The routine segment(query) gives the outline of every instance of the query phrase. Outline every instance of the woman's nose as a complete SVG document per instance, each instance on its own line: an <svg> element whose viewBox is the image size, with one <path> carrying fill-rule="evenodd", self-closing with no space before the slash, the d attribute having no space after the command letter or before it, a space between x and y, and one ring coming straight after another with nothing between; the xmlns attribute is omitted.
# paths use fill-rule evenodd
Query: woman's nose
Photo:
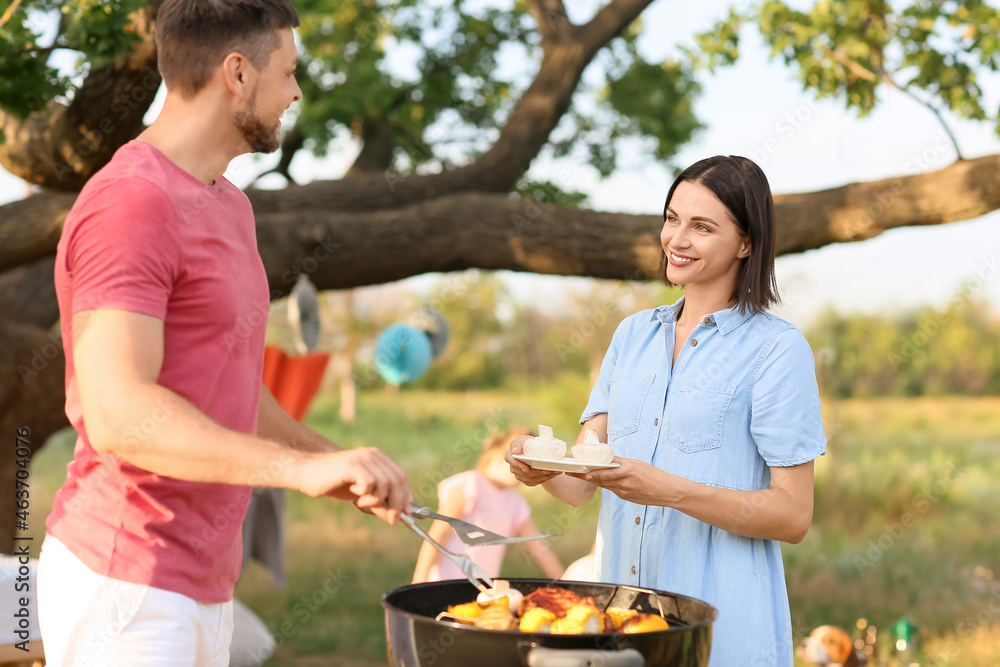
<svg viewBox="0 0 1000 667"><path fill-rule="evenodd" d="M668 244L675 247L685 247L690 244L688 232L682 227L673 230L673 233L668 235L667 238Z"/></svg>

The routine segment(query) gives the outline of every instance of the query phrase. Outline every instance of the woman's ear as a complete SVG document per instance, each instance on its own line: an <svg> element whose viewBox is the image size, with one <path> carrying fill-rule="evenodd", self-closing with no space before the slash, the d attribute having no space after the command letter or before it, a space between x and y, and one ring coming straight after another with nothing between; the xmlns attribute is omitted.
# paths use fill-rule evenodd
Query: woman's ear
<svg viewBox="0 0 1000 667"><path fill-rule="evenodd" d="M737 257L741 259L748 257L751 253L752 246L750 237L751 236L747 235L741 238L741 243L740 247L738 251Z"/></svg>

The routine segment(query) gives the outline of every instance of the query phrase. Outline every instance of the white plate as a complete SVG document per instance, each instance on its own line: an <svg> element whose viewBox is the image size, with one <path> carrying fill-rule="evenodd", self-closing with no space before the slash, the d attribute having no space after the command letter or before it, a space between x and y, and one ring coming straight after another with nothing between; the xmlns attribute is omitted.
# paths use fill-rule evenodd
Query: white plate
<svg viewBox="0 0 1000 667"><path fill-rule="evenodd" d="M514 458L524 462L534 469L548 471L581 473L590 471L620 467L620 463L614 462L606 464L587 464L577 461L571 457L567 457L557 460L528 457L522 454L512 456Z"/></svg>

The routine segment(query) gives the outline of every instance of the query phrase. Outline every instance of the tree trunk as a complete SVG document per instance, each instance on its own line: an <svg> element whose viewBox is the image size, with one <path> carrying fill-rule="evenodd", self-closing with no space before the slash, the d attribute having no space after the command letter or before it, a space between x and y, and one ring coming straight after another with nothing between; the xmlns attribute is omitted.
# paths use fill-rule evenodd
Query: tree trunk
<svg viewBox="0 0 1000 667"><path fill-rule="evenodd" d="M0 553L12 553L15 522L16 429L27 427L31 431L28 439L32 452L37 451L51 435L68 424L63 408L65 364L59 337L43 329L5 319L0 319L0 481L0 489L4 490L0 497ZM29 513L28 525L44 521L44 517Z"/></svg>

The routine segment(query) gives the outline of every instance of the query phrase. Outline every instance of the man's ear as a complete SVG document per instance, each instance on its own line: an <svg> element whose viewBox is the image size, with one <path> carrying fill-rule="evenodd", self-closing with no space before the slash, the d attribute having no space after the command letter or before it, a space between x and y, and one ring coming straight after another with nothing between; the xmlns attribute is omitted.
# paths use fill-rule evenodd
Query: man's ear
<svg viewBox="0 0 1000 667"><path fill-rule="evenodd" d="M221 65L223 77L230 92L241 99L247 98L250 90L251 67L249 62L245 56L237 51L233 51L226 56Z"/></svg>

